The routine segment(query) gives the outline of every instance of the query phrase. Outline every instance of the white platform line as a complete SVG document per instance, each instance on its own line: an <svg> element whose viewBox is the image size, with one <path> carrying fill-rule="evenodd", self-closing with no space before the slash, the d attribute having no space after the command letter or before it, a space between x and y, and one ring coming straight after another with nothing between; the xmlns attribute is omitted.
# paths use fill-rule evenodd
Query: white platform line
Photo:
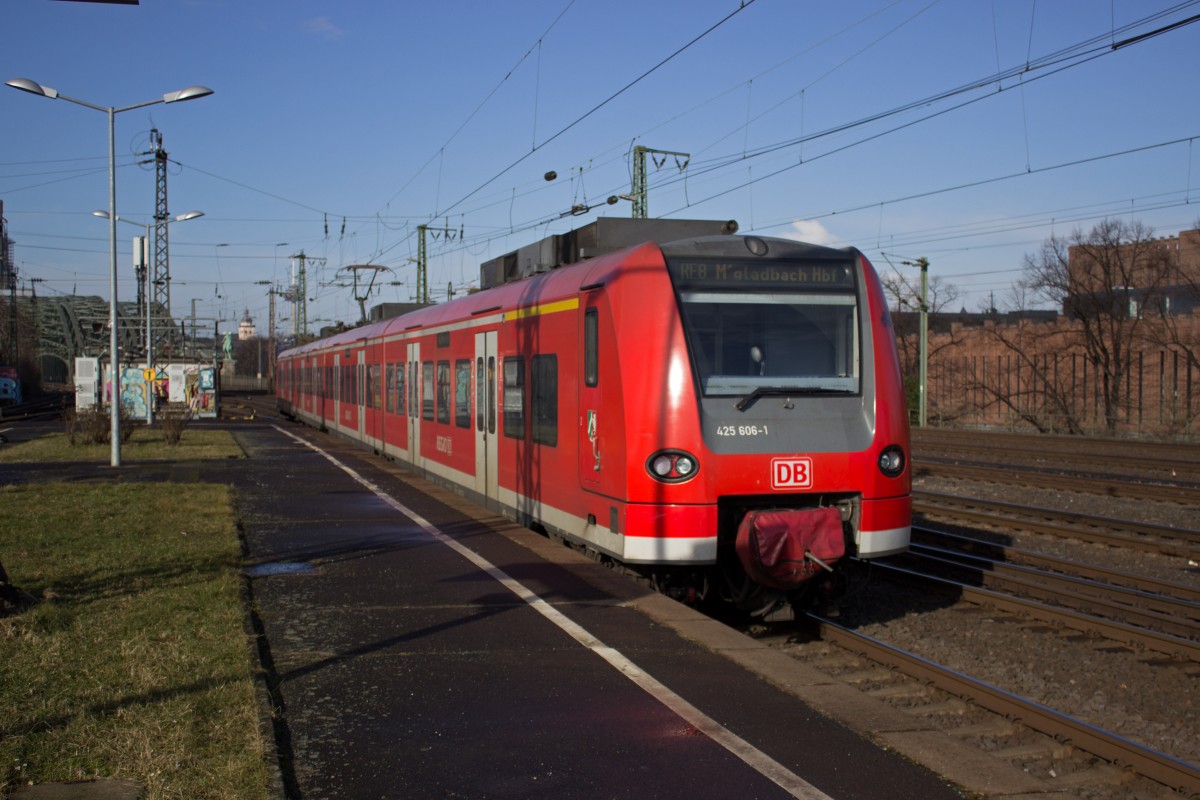
<svg viewBox="0 0 1200 800"><path fill-rule="evenodd" d="M394 509L410 519L437 541L449 547L486 573L582 645L602 658L641 688L688 723L793 796L802 800L833 800L822 792L755 747L721 725L636 665L619 651L606 645L584 628L567 617L538 595L478 554L442 532L418 514L395 499L373 482L316 445L277 426L272 426L278 431L320 454Z"/></svg>

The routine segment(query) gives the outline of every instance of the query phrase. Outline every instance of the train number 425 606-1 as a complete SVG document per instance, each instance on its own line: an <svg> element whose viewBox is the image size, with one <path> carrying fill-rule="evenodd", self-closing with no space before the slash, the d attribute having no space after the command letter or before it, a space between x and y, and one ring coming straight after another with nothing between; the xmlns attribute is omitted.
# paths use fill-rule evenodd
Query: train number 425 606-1
<svg viewBox="0 0 1200 800"><path fill-rule="evenodd" d="M768 425L724 425L717 427L716 432L717 436L739 436L743 437L764 436L769 435Z"/></svg>

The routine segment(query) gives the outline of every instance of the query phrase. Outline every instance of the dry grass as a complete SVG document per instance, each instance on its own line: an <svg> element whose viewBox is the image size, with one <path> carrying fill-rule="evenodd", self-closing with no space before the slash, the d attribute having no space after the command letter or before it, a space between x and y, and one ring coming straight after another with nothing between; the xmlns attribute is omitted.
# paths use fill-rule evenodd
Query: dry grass
<svg viewBox="0 0 1200 800"><path fill-rule="evenodd" d="M122 462L161 460L179 461L244 457L244 453L229 431L190 426L183 434L177 444L171 446L165 441L163 432L157 428L147 428L139 424L133 429L131 438L121 446ZM112 452L109 444L71 444L66 434L54 434L18 444L6 445L0 449L0 463L61 461L80 462L107 462Z"/></svg>
<svg viewBox="0 0 1200 800"><path fill-rule="evenodd" d="M228 488L214 485L73 485L49 484L0 488L0 526L3 562L14 584L40 600L31 610L0 620L0 793L25 783L119 776L142 784L145 798L266 798L266 776L252 676L252 664L242 624L238 546Z"/></svg>

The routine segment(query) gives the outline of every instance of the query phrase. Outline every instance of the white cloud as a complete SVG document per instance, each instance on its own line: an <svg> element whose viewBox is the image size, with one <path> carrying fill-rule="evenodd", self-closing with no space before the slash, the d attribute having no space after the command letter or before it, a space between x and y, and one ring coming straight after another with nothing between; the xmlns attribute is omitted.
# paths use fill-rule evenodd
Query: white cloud
<svg viewBox="0 0 1200 800"><path fill-rule="evenodd" d="M819 222L807 220L799 220L791 223L791 228L781 234L782 238L790 239L818 245L830 245L841 244L840 239L826 228Z"/></svg>
<svg viewBox="0 0 1200 800"><path fill-rule="evenodd" d="M315 17L305 23L305 31L329 40L342 38L345 34L345 31L338 27L327 17Z"/></svg>

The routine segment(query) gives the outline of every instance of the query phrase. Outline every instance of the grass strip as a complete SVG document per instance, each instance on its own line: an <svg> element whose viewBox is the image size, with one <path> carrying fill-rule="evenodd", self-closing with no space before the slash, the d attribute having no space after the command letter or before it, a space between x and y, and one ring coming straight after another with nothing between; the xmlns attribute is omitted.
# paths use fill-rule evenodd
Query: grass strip
<svg viewBox="0 0 1200 800"><path fill-rule="evenodd" d="M169 446L164 442L162 433L157 429L140 426L133 429L130 440L121 445L122 462L163 460L180 461L244 457L244 453L228 430L189 428L176 446ZM0 463L27 462L107 462L112 454L110 444L71 445L65 434L52 434L29 441L0 447Z"/></svg>
<svg viewBox="0 0 1200 800"><path fill-rule="evenodd" d="M0 488L0 555L13 583L39 600L30 610L0 620L0 795L27 783L119 777L142 784L144 798L266 798L267 779L240 594L240 556L229 487L207 484L38 484Z"/></svg>

